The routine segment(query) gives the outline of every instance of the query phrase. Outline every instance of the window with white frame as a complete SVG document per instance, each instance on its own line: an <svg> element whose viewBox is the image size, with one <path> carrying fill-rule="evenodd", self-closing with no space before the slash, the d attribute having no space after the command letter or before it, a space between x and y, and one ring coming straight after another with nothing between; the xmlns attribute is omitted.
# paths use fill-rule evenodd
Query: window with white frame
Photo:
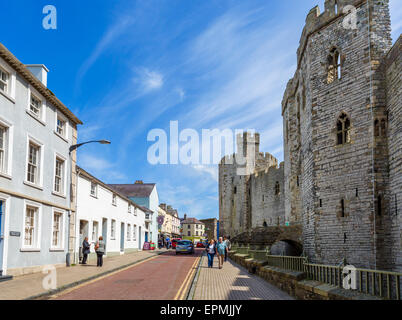
<svg viewBox="0 0 402 320"><path fill-rule="evenodd" d="M62 240L63 220L63 213L59 212L54 212L53 217L53 226L52 243L52 247L55 248L61 248L62 246Z"/></svg>
<svg viewBox="0 0 402 320"><path fill-rule="evenodd" d="M91 196L96 197L97 197L97 184L95 182L91 182L91 188L90 192Z"/></svg>
<svg viewBox="0 0 402 320"><path fill-rule="evenodd" d="M3 93L8 93L9 89L9 75L4 69L0 68L0 91L5 92Z"/></svg>
<svg viewBox="0 0 402 320"><path fill-rule="evenodd" d="M127 226L127 240L130 241L131 239L132 232L131 230L131 226L129 223Z"/></svg>
<svg viewBox="0 0 402 320"><path fill-rule="evenodd" d="M137 216L137 208L135 206L134 211L134 215Z"/></svg>
<svg viewBox="0 0 402 320"><path fill-rule="evenodd" d="M136 231L137 227L135 224L133 227L133 241L136 241Z"/></svg>
<svg viewBox="0 0 402 320"><path fill-rule="evenodd" d="M41 147L31 141L29 143L28 152L28 156L27 177L27 181L34 184L39 184L39 180L40 160L40 151Z"/></svg>
<svg viewBox="0 0 402 320"><path fill-rule="evenodd" d="M116 220L113 220L112 218L111 223L111 239L115 239L116 235Z"/></svg>
<svg viewBox="0 0 402 320"><path fill-rule="evenodd" d="M57 116L56 125L56 132L61 136L65 138L67 137L67 121L62 117L58 114Z"/></svg>
<svg viewBox="0 0 402 320"><path fill-rule="evenodd" d="M6 173L7 171L7 164L8 146L8 128L1 125L0 126L0 173Z"/></svg>
<svg viewBox="0 0 402 320"><path fill-rule="evenodd" d="M128 212L131 213L131 205L132 204L128 203Z"/></svg>
<svg viewBox="0 0 402 320"><path fill-rule="evenodd" d="M96 221L93 222L92 235L92 241L96 242L98 238L98 222Z"/></svg>
<svg viewBox="0 0 402 320"><path fill-rule="evenodd" d="M65 161L62 159L58 157L56 157L55 164L55 169L54 188L54 192L61 194L65 193L64 192L64 169Z"/></svg>
<svg viewBox="0 0 402 320"><path fill-rule="evenodd" d="M42 115L42 101L37 97L31 93L30 102L30 107L29 109L31 112L33 114L38 118L40 119Z"/></svg>
<svg viewBox="0 0 402 320"><path fill-rule="evenodd" d="M117 204L117 196L118 195L114 194L112 196L112 204L116 206Z"/></svg>
<svg viewBox="0 0 402 320"><path fill-rule="evenodd" d="M26 206L25 215L24 237L24 247L29 248L33 248L37 247L38 241L38 221L39 209L36 207L30 206Z"/></svg>

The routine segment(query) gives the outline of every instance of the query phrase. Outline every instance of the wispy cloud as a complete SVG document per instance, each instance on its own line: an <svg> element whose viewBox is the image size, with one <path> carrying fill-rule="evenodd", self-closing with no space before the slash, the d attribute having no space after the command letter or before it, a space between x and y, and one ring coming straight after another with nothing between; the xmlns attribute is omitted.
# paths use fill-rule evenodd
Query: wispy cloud
<svg viewBox="0 0 402 320"><path fill-rule="evenodd" d="M87 154L83 153L85 154L79 155L78 162L78 164L86 170L91 171L98 172L102 171L107 170L113 167L114 165L103 158L99 158L99 157Z"/></svg>
<svg viewBox="0 0 402 320"><path fill-rule="evenodd" d="M163 86L164 82L164 80L163 76L160 72L154 71L152 71L147 68L140 68L136 71L136 75L133 79L134 84L138 85L140 89L140 92L143 94L149 93L151 91L159 89Z"/></svg>
<svg viewBox="0 0 402 320"><path fill-rule="evenodd" d="M396 41L402 32L402 5L401 0L390 0L391 24L392 22L392 37L394 42Z"/></svg>
<svg viewBox="0 0 402 320"><path fill-rule="evenodd" d="M127 27L133 23L133 18L129 16L124 16L119 18L119 20L112 25L108 29L103 36L99 41L89 56L83 63L80 68L78 72L76 83L76 88L80 85L83 78L88 71L101 55L111 44L115 43L116 39L126 31Z"/></svg>

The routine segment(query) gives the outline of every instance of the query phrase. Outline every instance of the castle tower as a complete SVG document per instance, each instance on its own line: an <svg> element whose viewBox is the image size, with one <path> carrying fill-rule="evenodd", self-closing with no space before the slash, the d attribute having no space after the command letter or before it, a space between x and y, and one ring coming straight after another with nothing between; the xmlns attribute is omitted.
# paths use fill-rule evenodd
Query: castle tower
<svg viewBox="0 0 402 320"><path fill-rule="evenodd" d="M380 63L391 47L389 10L388 1L326 0L323 14L317 6L308 13L297 53L297 71L288 84L282 103L282 111L284 123L286 216L292 223L303 223L304 250L314 261L327 264L337 264L345 258L350 263L358 267L381 268L380 261L386 261L390 253L382 246L388 231L388 223L384 217L387 199L384 195L388 185L387 170L387 140L386 136L375 138L377 120L381 121L386 118L385 76Z"/></svg>

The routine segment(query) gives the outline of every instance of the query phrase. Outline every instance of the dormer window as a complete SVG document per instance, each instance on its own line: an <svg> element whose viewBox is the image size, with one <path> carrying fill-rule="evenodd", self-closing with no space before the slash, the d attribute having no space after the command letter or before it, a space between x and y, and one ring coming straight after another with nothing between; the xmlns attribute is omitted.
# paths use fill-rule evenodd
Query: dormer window
<svg viewBox="0 0 402 320"><path fill-rule="evenodd" d="M341 60L340 55L338 49L334 48L329 52L328 58L327 65L328 63L327 72L327 83L329 84L333 82L337 79L341 79Z"/></svg>

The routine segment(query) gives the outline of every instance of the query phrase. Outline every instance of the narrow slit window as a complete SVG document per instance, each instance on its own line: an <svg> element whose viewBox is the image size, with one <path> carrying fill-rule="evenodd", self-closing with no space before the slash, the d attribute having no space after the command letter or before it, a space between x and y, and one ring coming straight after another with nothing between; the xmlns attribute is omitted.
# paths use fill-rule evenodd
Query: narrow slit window
<svg viewBox="0 0 402 320"><path fill-rule="evenodd" d="M345 203L343 198L341 201L341 216L344 217L345 217Z"/></svg>

